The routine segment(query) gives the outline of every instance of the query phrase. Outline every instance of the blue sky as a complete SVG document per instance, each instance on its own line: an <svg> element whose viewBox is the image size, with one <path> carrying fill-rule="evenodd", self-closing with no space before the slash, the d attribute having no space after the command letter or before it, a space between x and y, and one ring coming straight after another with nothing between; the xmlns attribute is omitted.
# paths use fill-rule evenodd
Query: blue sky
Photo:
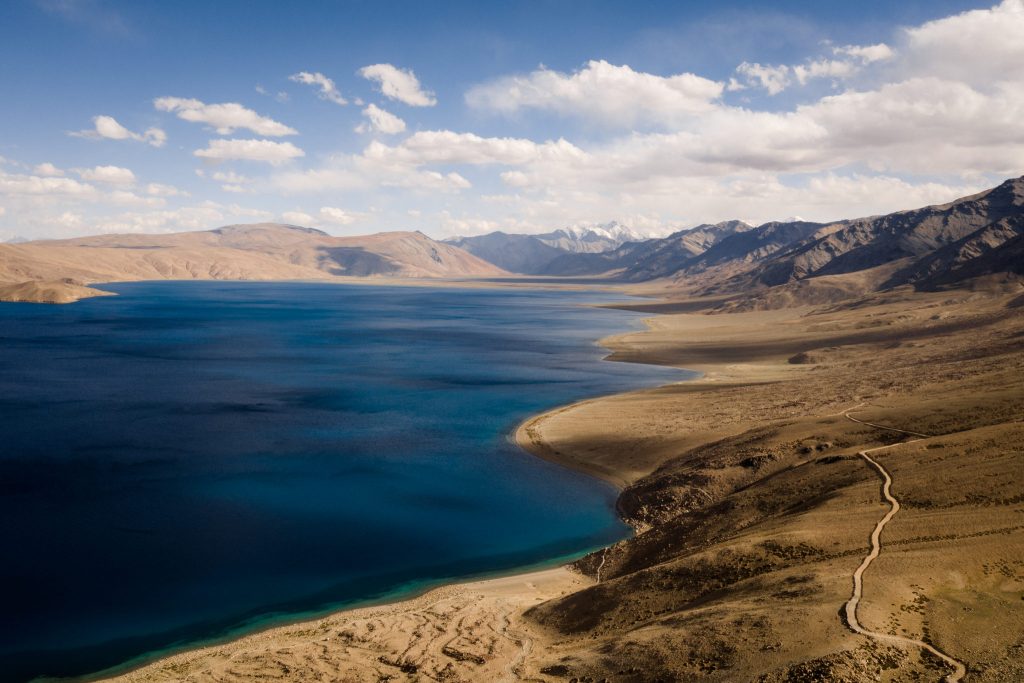
<svg viewBox="0 0 1024 683"><path fill-rule="evenodd" d="M947 199L1024 172L1024 69L1024 3L906 2L823 3L624 2L318 2L292 6L268 2L115 2L104 0L9 0L0 7L0 237L53 237L101 232L200 229L235 222L278 220L316 226L338 234L417 228L437 237L501 229L534 232L569 225L617 220L649 233L734 217L756 222L798 216L822 220L887 211Z"/></svg>

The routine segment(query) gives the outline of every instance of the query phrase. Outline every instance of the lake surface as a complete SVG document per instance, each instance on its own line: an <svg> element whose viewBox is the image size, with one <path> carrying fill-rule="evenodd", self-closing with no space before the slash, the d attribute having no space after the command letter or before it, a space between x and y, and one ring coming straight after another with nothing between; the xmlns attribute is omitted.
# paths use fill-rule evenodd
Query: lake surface
<svg viewBox="0 0 1024 683"><path fill-rule="evenodd" d="M0 304L0 595L0 679L16 681L39 675L81 675L155 652L362 600L401 595L450 578L507 570L574 554L620 539L629 532L614 514L615 490L602 482L529 456L507 441L516 424L532 414L579 398L686 379L687 373L666 368L600 361L607 352L593 343L602 336L638 327L641 315L582 306L614 298L596 293L261 283L162 282L108 285L121 296L85 300L68 306Z"/></svg>

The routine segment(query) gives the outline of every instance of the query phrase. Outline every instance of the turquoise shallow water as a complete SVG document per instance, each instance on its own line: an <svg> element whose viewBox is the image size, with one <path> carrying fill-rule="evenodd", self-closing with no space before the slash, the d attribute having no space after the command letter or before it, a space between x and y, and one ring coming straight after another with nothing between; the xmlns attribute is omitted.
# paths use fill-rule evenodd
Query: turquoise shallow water
<svg viewBox="0 0 1024 683"><path fill-rule="evenodd" d="M671 369L605 362L595 339L639 325L640 315L582 306L610 298L601 294L290 284L187 282L110 285L121 296L87 300L65 307L0 303L0 536L7 551L0 569L4 606L0 636L0 679L14 681L41 675L80 675L164 649L340 605L416 590L446 579L502 571L570 555L622 538L628 530L614 515L615 490L598 481L526 455L506 439L516 424L529 415L579 398L683 379L688 375Z"/></svg>

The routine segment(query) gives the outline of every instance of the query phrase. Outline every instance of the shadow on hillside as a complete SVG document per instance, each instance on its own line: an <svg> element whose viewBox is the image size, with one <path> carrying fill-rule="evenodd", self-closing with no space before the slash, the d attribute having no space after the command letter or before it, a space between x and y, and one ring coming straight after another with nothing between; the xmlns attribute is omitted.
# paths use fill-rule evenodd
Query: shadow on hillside
<svg viewBox="0 0 1024 683"><path fill-rule="evenodd" d="M321 267L333 275L348 276L363 276L387 274L394 274L399 272L399 267L391 261L383 256L367 251L361 247L324 247L318 250L322 253L321 262Z"/></svg>

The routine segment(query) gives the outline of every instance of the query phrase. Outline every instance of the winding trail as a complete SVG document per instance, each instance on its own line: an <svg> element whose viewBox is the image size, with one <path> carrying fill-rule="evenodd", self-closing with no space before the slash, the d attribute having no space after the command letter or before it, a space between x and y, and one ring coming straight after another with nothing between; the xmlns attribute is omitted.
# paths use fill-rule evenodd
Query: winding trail
<svg viewBox="0 0 1024 683"><path fill-rule="evenodd" d="M842 415L854 422L879 429L910 435L916 438L894 444L859 451L858 455L862 457L883 476L882 492L891 509L877 523L871 535L871 549L853 575L853 593L845 605L845 615L850 628L857 633L881 641L918 647L927 651L955 669L944 678L947 683L956 683L962 680L966 673L966 668L964 664L924 641L872 631L862 626L857 617L857 608L863 595L863 574L881 552L881 534L884 528L902 508L899 502L892 494L891 489L893 481L889 472L868 454L928 438L929 435L879 425L854 418L848 413L865 404L861 404L842 413Z"/></svg>
<svg viewBox="0 0 1024 683"><path fill-rule="evenodd" d="M600 563L597 568L596 573L596 582L600 584L601 578L601 572L605 564L607 553L608 548L606 546L602 551L601 559Z"/></svg>

